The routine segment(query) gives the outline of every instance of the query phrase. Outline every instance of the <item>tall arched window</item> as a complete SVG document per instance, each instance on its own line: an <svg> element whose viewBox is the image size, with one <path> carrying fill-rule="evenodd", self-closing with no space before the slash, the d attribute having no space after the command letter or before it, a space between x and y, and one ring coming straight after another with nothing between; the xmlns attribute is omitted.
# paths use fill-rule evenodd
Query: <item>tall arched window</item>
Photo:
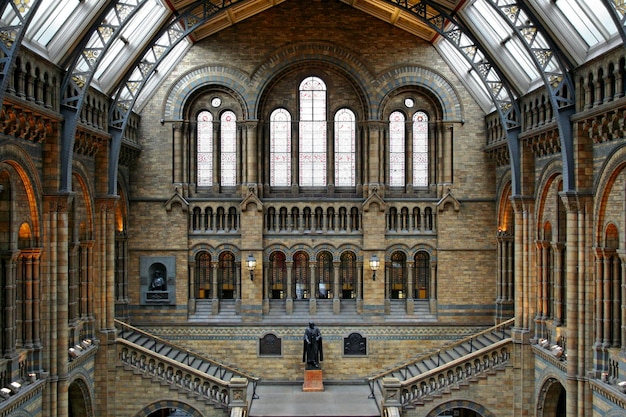
<svg viewBox="0 0 626 417"><path fill-rule="evenodd" d="M413 185L417 187L423 187L428 186L428 123L428 115L422 111L418 111L413 116Z"/></svg>
<svg viewBox="0 0 626 417"><path fill-rule="evenodd" d="M388 294L391 299L403 299L407 297L406 290L407 287L406 282L406 256L400 252L394 252L391 256L391 263L386 264L387 272L387 276L389 280L389 290Z"/></svg>
<svg viewBox="0 0 626 417"><path fill-rule="evenodd" d="M270 255L269 282L269 294L267 294L268 298L277 299L281 299L285 298L286 280L287 274L285 253L279 252L275 252Z"/></svg>
<svg viewBox="0 0 626 417"><path fill-rule="evenodd" d="M201 111L197 117L197 182L198 186L211 186L213 183L212 173L213 175L213 121L212 114L207 111Z"/></svg>
<svg viewBox="0 0 626 417"><path fill-rule="evenodd" d="M338 110L335 116L335 149L334 153L335 163L335 185L339 187L351 187L355 186L355 174L356 152L355 146L356 142L356 136L355 115L351 110L345 108Z"/></svg>
<svg viewBox="0 0 626 417"><path fill-rule="evenodd" d="M294 255L293 270L293 276L295 284L294 286L295 294L294 293L296 299L309 299L309 273L308 256L303 252L298 252Z"/></svg>
<svg viewBox="0 0 626 417"><path fill-rule="evenodd" d="M405 185L405 117L400 111L394 111L389 117L389 130L390 134L389 139L389 185L392 187L401 187Z"/></svg>
<svg viewBox="0 0 626 417"><path fill-rule="evenodd" d="M218 295L220 299L231 299L236 298L236 276L235 259L233 254L229 252L220 254L218 275L219 281L218 283L219 287L219 293Z"/></svg>
<svg viewBox="0 0 626 417"><path fill-rule="evenodd" d="M291 116L287 110L280 108L273 111L270 117L270 186L291 186Z"/></svg>
<svg viewBox="0 0 626 417"><path fill-rule="evenodd" d="M326 185L326 174L327 170L326 161L326 145L327 141L326 124L326 87L323 81L316 77L307 77L301 84L299 88L300 104L299 145L299 185L305 187Z"/></svg>
<svg viewBox="0 0 626 417"><path fill-rule="evenodd" d="M211 258L208 252L201 252L196 257L196 267L195 282L196 298L200 299L211 298L211 265L210 267Z"/></svg>
<svg viewBox="0 0 626 417"><path fill-rule="evenodd" d="M341 255L340 272L341 298L346 299L352 299L356 297L357 274L356 261L356 257L353 252L346 252Z"/></svg>
<svg viewBox="0 0 626 417"><path fill-rule="evenodd" d="M425 299L429 298L430 276L430 257L428 253L420 250L415 257L415 279L416 281L414 287L414 299Z"/></svg>
<svg viewBox="0 0 626 417"><path fill-rule="evenodd" d="M317 266L317 274L318 274L316 286L317 286L317 298L324 299L331 298L333 297L332 278L332 257L330 253L326 252L323 252L318 255Z"/></svg>
<svg viewBox="0 0 626 417"><path fill-rule="evenodd" d="M237 160L236 133L236 116L234 112L230 111L226 111L221 115L220 122L220 138L221 148L220 155L221 159L220 172L220 186L236 186L236 165Z"/></svg>

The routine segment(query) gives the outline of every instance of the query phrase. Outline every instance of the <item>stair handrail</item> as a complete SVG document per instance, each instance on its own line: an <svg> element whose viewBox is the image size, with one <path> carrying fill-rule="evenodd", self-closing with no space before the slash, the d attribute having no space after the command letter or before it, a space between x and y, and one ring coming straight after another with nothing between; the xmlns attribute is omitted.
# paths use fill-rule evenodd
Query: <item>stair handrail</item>
<svg viewBox="0 0 626 417"><path fill-rule="evenodd" d="M505 331L507 327L514 323L515 319L512 318L480 332L455 341L454 342L439 349L412 359L378 373L367 378L369 382L376 380L414 364L425 360L434 356L440 357L441 353L445 352L453 348L466 343L470 343L471 348L470 353L472 353L473 347L473 340L485 334L491 334L495 333L499 330L502 330L502 340L504 340Z"/></svg>
<svg viewBox="0 0 626 417"><path fill-rule="evenodd" d="M437 367L403 381L399 381L401 407L421 402L425 399L449 389L453 386L458 386L463 383L488 372L503 369L509 362L511 353L507 346L512 345L512 338L509 337Z"/></svg>
<svg viewBox="0 0 626 417"><path fill-rule="evenodd" d="M231 401L230 388L230 383L170 358L166 356L124 339L120 338L117 343L118 355L119 359L123 364L139 371L145 376L166 382L172 387L190 392L222 408L228 408Z"/></svg>
<svg viewBox="0 0 626 417"><path fill-rule="evenodd" d="M156 342L159 342L163 344L177 349L187 355L186 358L190 364L191 363L190 359L193 358L208 362L216 366L220 369L220 375L224 375L228 371L232 372L234 375L245 378L253 382L254 392L254 396L256 393L256 385L260 378L255 376L250 375L237 369L214 360L203 355L180 346L168 340L164 339L115 318L115 323L122 328L127 328L135 332L137 332L155 341L154 345L156 348ZM169 360L185 365L185 363L181 361L176 361L169 358ZM159 354L155 350L154 353ZM123 340L127 339L119 338Z"/></svg>

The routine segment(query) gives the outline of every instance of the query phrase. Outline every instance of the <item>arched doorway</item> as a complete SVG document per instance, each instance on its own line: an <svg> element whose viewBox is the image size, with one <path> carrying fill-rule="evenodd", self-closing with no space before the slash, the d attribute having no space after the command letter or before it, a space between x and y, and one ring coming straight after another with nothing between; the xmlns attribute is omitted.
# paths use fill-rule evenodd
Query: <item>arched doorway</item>
<svg viewBox="0 0 626 417"><path fill-rule="evenodd" d="M70 384L68 395L68 417L85 417L94 415L91 406L91 401L88 388L84 381L79 378Z"/></svg>
<svg viewBox="0 0 626 417"><path fill-rule="evenodd" d="M537 410L537 417L566 417L566 391L562 384L555 378L549 378L544 384L540 392L540 395L538 399Z"/></svg>
<svg viewBox="0 0 626 417"><path fill-rule="evenodd" d="M456 400L441 404L432 410L427 415L427 417L496 417L493 413L480 404L465 400Z"/></svg>

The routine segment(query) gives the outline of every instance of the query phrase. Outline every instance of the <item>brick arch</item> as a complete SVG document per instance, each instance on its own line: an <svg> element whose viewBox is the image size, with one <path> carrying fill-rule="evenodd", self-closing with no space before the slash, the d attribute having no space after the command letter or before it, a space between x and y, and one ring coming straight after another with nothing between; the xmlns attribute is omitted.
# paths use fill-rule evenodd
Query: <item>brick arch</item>
<svg viewBox="0 0 626 417"><path fill-rule="evenodd" d="M206 244L203 243L195 245L191 248L190 254L192 260L195 260L198 254L205 252L209 253L212 259L216 256L216 249L211 246L210 246Z"/></svg>
<svg viewBox="0 0 626 417"><path fill-rule="evenodd" d="M555 412L558 405L559 397L562 392L566 392L563 382L555 377L547 377L540 386L540 389L536 396L537 400L536 408L537 412L536 417L552 416L555 415Z"/></svg>
<svg viewBox="0 0 626 417"><path fill-rule="evenodd" d="M418 252L425 252L429 255L431 262L436 261L437 253L436 248L426 244L420 243L411 248L409 252L407 252L408 259L414 259Z"/></svg>
<svg viewBox="0 0 626 417"><path fill-rule="evenodd" d="M598 197L594 199L594 212L597 216L594 220L594 235L596 239L595 245L603 246L601 240L604 235L604 230L610 220L607 217L607 206L610 192L620 175L626 175L626 146L622 146L607 158L600 171L600 174L592 192ZM621 229L621 234L620 249L626 248L626 237L623 229ZM626 198L621 198L626 205ZM622 228L626 227L626 225L622 225Z"/></svg>
<svg viewBox="0 0 626 417"><path fill-rule="evenodd" d="M383 74L378 79L378 83L380 87L372 97L372 101L379 104L378 108L372 109L373 117L382 120L383 116L384 103L389 99L390 93L396 90L400 87L413 86L423 88L438 100L443 117L443 121L463 121L463 110L459 95L451 83L442 75L430 69L417 66L403 66L394 68Z"/></svg>
<svg viewBox="0 0 626 417"><path fill-rule="evenodd" d="M385 263L387 263L391 262L391 255L396 252L400 252L404 254L408 262L411 258L412 259L411 255L411 251L406 245L402 244L397 244L387 248L385 252Z"/></svg>
<svg viewBox="0 0 626 417"><path fill-rule="evenodd" d="M240 248L234 245L230 244L223 244L216 248L216 250L217 260L224 253L231 252L235 258L235 262L237 262L241 261L241 253Z"/></svg>
<svg viewBox="0 0 626 417"><path fill-rule="evenodd" d="M79 374L69 385L69 390L68 394L70 403L77 406L82 405L84 414L79 414L89 417L94 415L92 400L92 394L89 388L88 382L90 377L86 371L82 370Z"/></svg>
<svg viewBox="0 0 626 417"><path fill-rule="evenodd" d="M509 177L507 181L500 187L498 188L497 203L497 221L498 233L507 233L513 236L515 223L513 206L510 200L513 191L511 178Z"/></svg>
<svg viewBox="0 0 626 417"><path fill-rule="evenodd" d="M160 410L164 409L173 408L179 409L185 412L192 417L204 417L203 414L188 404L179 401L171 400L162 400L151 404L145 407L139 412L134 417L148 417L153 413Z"/></svg>
<svg viewBox="0 0 626 417"><path fill-rule="evenodd" d="M479 414L483 417L496 417L496 415L491 412L486 408L479 404L469 400L454 400L441 404L434 408L426 414L426 417L436 417L443 412L450 411L456 408L460 408L467 409L471 410Z"/></svg>
<svg viewBox="0 0 626 417"><path fill-rule="evenodd" d="M275 252L280 252L284 254L285 254L286 260L291 256L290 249L286 246L282 244L274 244L264 249L263 258L263 262L265 263L269 263L270 261L270 256Z"/></svg>
<svg viewBox="0 0 626 417"><path fill-rule="evenodd" d="M269 88L278 75L295 67L314 62L322 63L346 75L360 95L364 105L366 114L372 107L370 100L376 88L376 83L374 74L359 57L350 51L332 43L318 42L304 42L295 44L290 44L280 49L255 70L252 76L251 89L259 92L249 114L257 114L260 109L264 94Z"/></svg>
<svg viewBox="0 0 626 417"><path fill-rule="evenodd" d="M223 66L210 66L206 65L192 69L179 77L177 81L171 85L170 89L167 91L163 106L162 114L164 119L184 120L185 116L184 109L186 103L193 94L197 91L211 85L224 88L230 91L239 101L244 112L243 118L249 118L250 113L249 106L249 102L254 102L254 98L251 91L248 87L250 82L248 75L234 68Z"/></svg>
<svg viewBox="0 0 626 417"><path fill-rule="evenodd" d="M540 228L542 227L546 220L544 217L546 208L546 204L550 188L554 182L563 179L562 172L562 166L560 161L555 161L551 164L548 164L543 171L539 181L538 181L536 189L536 196L535 215L537 231L538 234ZM552 222L554 225L556 228L556 223Z"/></svg>
<svg viewBox="0 0 626 417"><path fill-rule="evenodd" d="M310 259L314 259L316 260L318 255L323 252L327 252L330 253L333 258L333 261L338 261L339 259L339 254L340 256L338 249L331 245L327 243L322 244L314 247L313 250L312 258Z"/></svg>
<svg viewBox="0 0 626 417"><path fill-rule="evenodd" d="M358 262L362 262L364 261L362 248L355 245L346 243L339 246L337 250L338 250L339 258L340 260L341 255L346 252L352 252L355 254L357 263Z"/></svg>

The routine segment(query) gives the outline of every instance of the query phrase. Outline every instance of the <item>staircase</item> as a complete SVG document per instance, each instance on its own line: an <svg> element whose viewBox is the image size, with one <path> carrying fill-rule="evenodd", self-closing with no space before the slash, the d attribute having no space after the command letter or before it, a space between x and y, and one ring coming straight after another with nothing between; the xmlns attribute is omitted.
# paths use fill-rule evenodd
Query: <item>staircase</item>
<svg viewBox="0 0 626 417"><path fill-rule="evenodd" d="M258 378L249 375L231 366L215 361L134 327L116 319L118 355L124 368L173 389L186 393L190 398L194 398L208 405L226 409L232 405L230 396L233 389L245 392L251 381L253 390L252 398L256 398L256 390Z"/></svg>
<svg viewBox="0 0 626 417"><path fill-rule="evenodd" d="M370 389L370 397L383 402L384 408L386 399L394 396L388 395L389 387L384 385L392 381L399 382L399 395L395 396L396 400L391 406L405 408L419 406L454 389L459 389L466 385L490 374L503 370L510 360L511 350L511 327L514 320L509 320L484 331L461 340L441 349L379 373L368 378Z"/></svg>

